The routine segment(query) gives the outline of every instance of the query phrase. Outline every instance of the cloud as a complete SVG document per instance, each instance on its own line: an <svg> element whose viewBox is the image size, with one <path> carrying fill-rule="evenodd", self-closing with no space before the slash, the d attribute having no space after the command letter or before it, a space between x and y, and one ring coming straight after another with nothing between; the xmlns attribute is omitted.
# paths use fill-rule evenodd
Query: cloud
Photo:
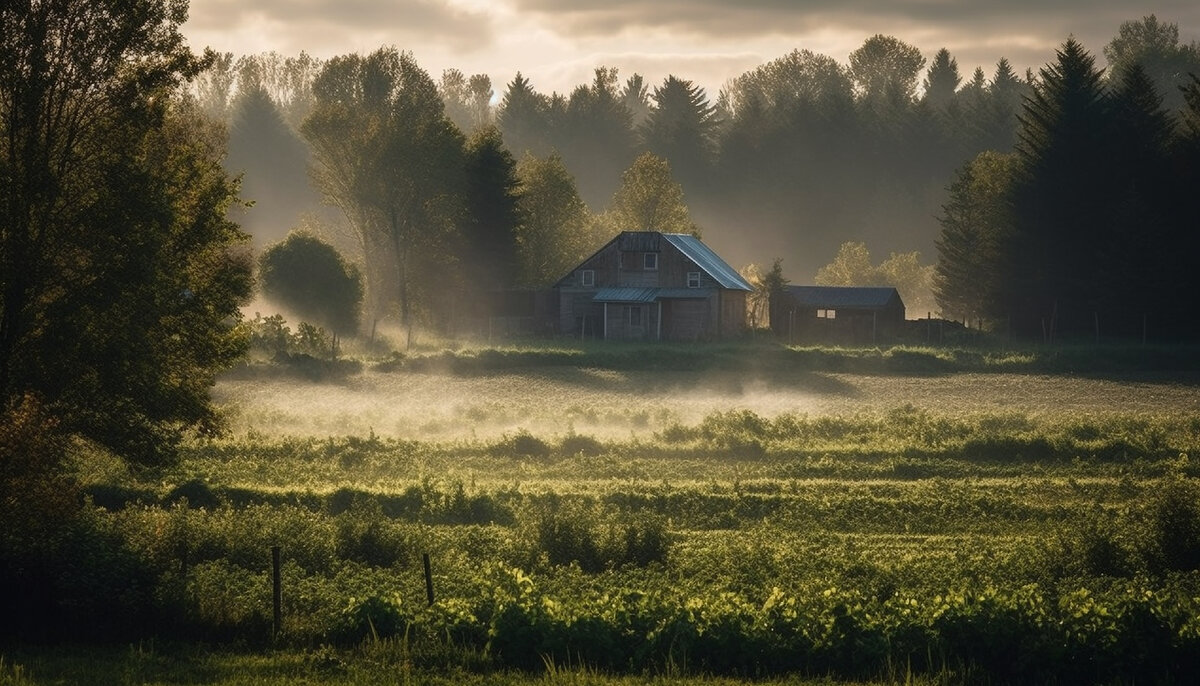
<svg viewBox="0 0 1200 686"><path fill-rule="evenodd" d="M658 35L717 41L787 37L797 41L822 32L853 33L860 36L847 52L875 33L894 35L931 54L939 48L958 46L975 54L984 43L991 49L991 63L1001 56L1032 58L1036 50L1039 64L1053 59L1053 50L1073 34L1097 55L1116 32L1121 22L1139 19L1148 11L1125 0L1063 0L1051 3L1040 0L894 0L745 0L659 0L651 3L643 0L513 0L517 11L534 15L561 34L585 40L635 35ZM1166 0L1153 9L1159 18L1192 30L1190 41L1200 37L1200 4L1190 0ZM846 53L830 55L843 60Z"/></svg>
<svg viewBox="0 0 1200 686"><path fill-rule="evenodd" d="M485 12L462 7L445 0L258 0L252 3L241 0L192 0L189 20L183 29L190 35L224 50L240 53L254 52L265 48L241 49L226 46L256 45L291 53L302 50L319 54L332 54L373 49L381 45L410 42L446 44L463 53L483 49L491 44L494 33L492 18Z"/></svg>

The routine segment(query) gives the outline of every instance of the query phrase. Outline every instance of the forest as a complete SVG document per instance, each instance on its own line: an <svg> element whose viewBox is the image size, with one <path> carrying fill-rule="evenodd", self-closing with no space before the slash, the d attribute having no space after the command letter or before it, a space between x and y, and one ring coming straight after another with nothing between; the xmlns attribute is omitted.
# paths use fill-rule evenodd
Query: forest
<svg viewBox="0 0 1200 686"><path fill-rule="evenodd" d="M223 54L190 87L203 110L230 127L229 170L244 173L244 192L257 201L242 222L262 242L276 241L294 226L329 224L323 234L364 266L371 317L431 321L450 309L446 293L480 283L496 287L545 287L616 231L627 229L697 232L731 263L767 265L779 258L793 283L811 283L822 264L835 266L816 278L825 285L898 285L912 312L939 311L948 318L1041 339L1103 330L1136 339L1148 328L1160 340L1196 335L1195 325L1160 294L1187 291L1193 284L1186 260L1196 243L1183 199L1196 184L1198 46L1180 41L1178 27L1152 15L1124 23L1102 51L1106 65L1072 38L1042 68L1017 74L1005 58L967 76L945 48L927 62L919 48L892 36L872 35L844 63L799 48L731 80L714 97L681 75L654 84L603 66L568 94L542 93L520 73L498 90L487 75L447 70L435 81L410 54L391 49L324 60L301 56ZM891 270L864 269L854 251L837 255L848 244L898 261ZM423 180L417 185L371 187L389 175ZM667 206L637 204L637 189ZM667 169L649 174L646 153ZM322 198L341 214L320 213Z"/></svg>

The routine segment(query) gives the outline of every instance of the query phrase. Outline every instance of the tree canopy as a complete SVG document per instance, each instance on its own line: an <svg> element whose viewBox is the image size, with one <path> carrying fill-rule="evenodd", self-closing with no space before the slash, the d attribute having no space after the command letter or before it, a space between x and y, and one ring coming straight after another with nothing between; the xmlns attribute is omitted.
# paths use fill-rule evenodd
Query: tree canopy
<svg viewBox="0 0 1200 686"><path fill-rule="evenodd" d="M185 18L186 6L165 0L83 3L34 0L0 5L0 401L7 409L32 396L59 418L62 429L83 435L142 463L163 459L185 429L211 429L218 423L207 393L217 371L239 357L245 345L232 325L252 283L246 236L225 217L238 189L221 168L224 135L180 95L180 85L206 64L188 51L178 28Z"/></svg>

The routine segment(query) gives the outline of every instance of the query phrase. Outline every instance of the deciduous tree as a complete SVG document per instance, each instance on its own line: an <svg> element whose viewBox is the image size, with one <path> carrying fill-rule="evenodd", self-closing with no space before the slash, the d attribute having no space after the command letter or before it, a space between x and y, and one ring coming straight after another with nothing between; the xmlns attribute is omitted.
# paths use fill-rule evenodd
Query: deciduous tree
<svg viewBox="0 0 1200 686"><path fill-rule="evenodd" d="M29 0L0 5L0 402L8 408L33 395L56 416L64 430L89 437L139 462L161 461L184 430L214 428L218 422L207 393L216 373L245 349L231 325L251 288L249 252L239 250L247 238L225 215L238 190L219 165L225 138L181 95L181 82L198 74L205 64L189 52L178 29L187 14L184 4L159 0L84 3L55 0Z"/></svg>

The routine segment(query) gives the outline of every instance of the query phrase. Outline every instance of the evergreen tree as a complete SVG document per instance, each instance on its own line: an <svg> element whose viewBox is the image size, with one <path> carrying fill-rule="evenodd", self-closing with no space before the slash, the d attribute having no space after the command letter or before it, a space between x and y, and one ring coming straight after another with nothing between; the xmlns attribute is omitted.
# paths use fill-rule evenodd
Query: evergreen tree
<svg viewBox="0 0 1200 686"><path fill-rule="evenodd" d="M924 101L935 108L946 108L954 99L955 92L962 80L958 70L957 62L946 48L941 48L936 55L924 82Z"/></svg>
<svg viewBox="0 0 1200 686"><path fill-rule="evenodd" d="M941 233L937 241L938 259L933 277L934 296L943 316L965 321L993 320L1003 315L998 306L1004 276L1000 251L1011 229L1009 201L1016 161L1016 155L985 151L957 171L955 179L948 189L949 197L939 218Z"/></svg>
<svg viewBox="0 0 1200 686"><path fill-rule="evenodd" d="M710 172L713 161L717 123L715 108L708 101L703 89L689 81L670 76L654 92L655 106L644 123L641 132L645 147L650 152L665 159L684 187L694 193L700 192Z"/></svg>
<svg viewBox="0 0 1200 686"><path fill-rule="evenodd" d="M245 229L254 236L258 246L282 239L288 227L297 224L300 213L319 205L319 198L310 185L307 171L309 155L307 146L285 122L280 111L265 89L260 86L253 86L239 93L235 106L225 167L232 174L242 174L242 195L255 203L241 217Z"/></svg>
<svg viewBox="0 0 1200 686"><path fill-rule="evenodd" d="M1109 103L1105 95L1101 74L1093 59L1073 37L1057 53L1057 60L1041 70L1039 81L1019 118L1021 126L1017 148L1019 163L1013 191L1013 233L1004 257L1008 289L1004 303L1012 318L1014 329L1029 335L1042 335L1052 340L1058 332L1080 332L1089 329L1096 306L1099 264L1098 235L1109 224L1114 177L1109 150L1111 132Z"/></svg>
<svg viewBox="0 0 1200 686"><path fill-rule="evenodd" d="M468 143L466 154L466 220L462 231L465 244L465 254L470 256L467 266L475 276L470 281L486 289L508 288L515 284L517 269L516 246L517 227L520 223L518 184L515 159L504 146L498 130L493 127L487 127L477 132Z"/></svg>
<svg viewBox="0 0 1200 686"><path fill-rule="evenodd" d="M508 87L498 108L496 119L505 143L509 150L518 157L528 153L538 156L549 154L551 147L548 140L550 122L548 110L548 99L534 90L529 80L518 72Z"/></svg>

